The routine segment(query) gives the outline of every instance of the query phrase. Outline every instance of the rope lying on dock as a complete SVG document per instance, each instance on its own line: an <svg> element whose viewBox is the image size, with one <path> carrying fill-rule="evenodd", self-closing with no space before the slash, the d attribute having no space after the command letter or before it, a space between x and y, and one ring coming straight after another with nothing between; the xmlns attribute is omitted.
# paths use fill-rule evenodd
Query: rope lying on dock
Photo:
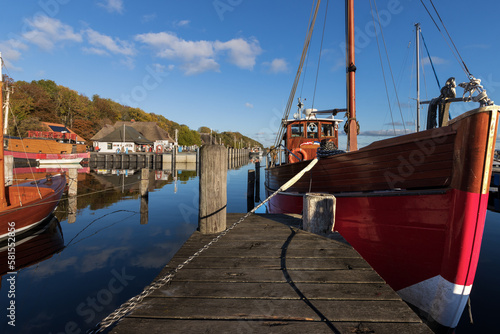
<svg viewBox="0 0 500 334"><path fill-rule="evenodd" d="M102 320L93 328L86 332L90 334L99 333L110 326L121 321L124 317L135 309L136 309L140 302L156 290L162 287L173 279L176 273L225 235L253 213L259 208L280 192L285 191L299 180L303 175L314 167L318 161L318 158L315 158L301 171L258 205L233 224L211 240L211 241L201 248L186 260L171 271L165 276L153 282L143 290L140 294L129 299L111 314Z"/></svg>

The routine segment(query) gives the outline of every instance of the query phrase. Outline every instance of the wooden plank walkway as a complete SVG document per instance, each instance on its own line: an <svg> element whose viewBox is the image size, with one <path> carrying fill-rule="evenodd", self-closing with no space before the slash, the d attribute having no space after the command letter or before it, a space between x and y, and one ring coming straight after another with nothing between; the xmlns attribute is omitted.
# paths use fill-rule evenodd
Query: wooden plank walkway
<svg viewBox="0 0 500 334"><path fill-rule="evenodd" d="M342 237L335 240L309 233L298 229L301 219L288 215L252 215L179 271L171 283L161 288L145 299L139 307L119 323L111 332L120 334L139 333L363 333L433 333L420 319ZM158 276L162 277L193 254L214 237L195 232ZM240 218L242 214L227 214L228 226Z"/></svg>

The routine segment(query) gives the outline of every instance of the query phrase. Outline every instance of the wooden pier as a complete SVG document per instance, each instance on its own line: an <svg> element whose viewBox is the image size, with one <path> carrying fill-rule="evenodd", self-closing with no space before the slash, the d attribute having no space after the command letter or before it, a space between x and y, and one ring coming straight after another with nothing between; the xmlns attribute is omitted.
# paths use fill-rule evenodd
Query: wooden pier
<svg viewBox="0 0 500 334"><path fill-rule="evenodd" d="M334 234L332 239L300 230L301 221L300 217L289 215L252 215L228 233L179 271L171 283L155 291L113 329L111 333L292 333L433 333L420 319L340 235ZM215 237L195 232L174 257L158 277L164 276ZM227 214L227 226L239 219L243 214Z"/></svg>
<svg viewBox="0 0 500 334"><path fill-rule="evenodd" d="M143 152L115 153L95 152L91 152L89 160L89 167L93 169L136 169L149 168L155 170L170 169L172 164L179 164L196 165L198 162L198 152L178 152L174 151L165 153ZM242 166L248 164L249 160L249 150L245 149L237 149L227 148L227 169L234 169ZM173 169L183 169L181 168L172 168Z"/></svg>

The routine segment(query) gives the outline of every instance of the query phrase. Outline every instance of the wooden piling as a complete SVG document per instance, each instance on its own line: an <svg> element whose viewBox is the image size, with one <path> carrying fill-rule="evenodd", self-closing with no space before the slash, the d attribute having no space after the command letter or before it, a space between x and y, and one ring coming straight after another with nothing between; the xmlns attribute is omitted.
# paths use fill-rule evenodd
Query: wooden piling
<svg viewBox="0 0 500 334"><path fill-rule="evenodd" d="M256 180L255 174L255 170L248 170L247 187L247 212L251 211L253 209L254 205L254 199L255 193L254 195L255 183L255 178Z"/></svg>
<svg viewBox="0 0 500 334"><path fill-rule="evenodd" d="M308 193L304 195L303 202L303 229L306 231L317 234L324 234L328 232L333 231L334 227L335 217L336 199L334 195L321 193Z"/></svg>
<svg viewBox="0 0 500 334"><path fill-rule="evenodd" d="M14 157L11 155L4 155L4 167L5 173L4 171L5 182L5 186L9 186L13 184L14 179L14 175L13 171L14 167Z"/></svg>
<svg viewBox="0 0 500 334"><path fill-rule="evenodd" d="M227 150L224 146L216 145L205 145L200 150L200 168L199 191L199 229L202 234L210 234L222 232L226 227L227 186L227 170L226 166L227 160Z"/></svg>
<svg viewBox="0 0 500 334"><path fill-rule="evenodd" d="M68 187L68 195L71 196L76 196L77 194L77 179L78 171L76 168L72 168L68 170L68 180L69 178Z"/></svg>
<svg viewBox="0 0 500 334"><path fill-rule="evenodd" d="M77 204L77 199L78 171L75 167L68 170L68 223L71 224L76 222Z"/></svg>
<svg viewBox="0 0 500 334"><path fill-rule="evenodd" d="M260 202L260 161L257 160L255 163L255 172L256 170L255 179L255 201L256 203Z"/></svg>
<svg viewBox="0 0 500 334"><path fill-rule="evenodd" d="M140 192L141 196L145 196L148 194L149 178L149 172L150 172L149 168L143 168L142 170L141 168L140 185Z"/></svg>
<svg viewBox="0 0 500 334"><path fill-rule="evenodd" d="M140 192L141 196L140 213L140 224L143 225L147 224L149 219L148 214L148 199L149 175L150 171L149 168L144 168L141 170L140 181Z"/></svg>

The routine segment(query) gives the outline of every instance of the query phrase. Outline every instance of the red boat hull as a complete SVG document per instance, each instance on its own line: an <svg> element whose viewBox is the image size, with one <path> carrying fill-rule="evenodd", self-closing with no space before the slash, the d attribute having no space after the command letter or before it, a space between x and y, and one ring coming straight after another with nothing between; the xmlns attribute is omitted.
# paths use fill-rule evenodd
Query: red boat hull
<svg viewBox="0 0 500 334"><path fill-rule="evenodd" d="M480 250L488 201L491 168L499 111L486 108L472 111L460 117L449 126L439 130L441 135L428 131L378 142L358 151L322 159L294 185L270 199L268 206L270 213L302 213L303 195L308 192L324 192L336 195L336 205L334 230L339 232L406 301L415 306L431 321L450 328L456 327L468 298L476 271ZM294 164L286 164L266 169L266 189L268 196L308 164L308 161Z"/></svg>
<svg viewBox="0 0 500 334"><path fill-rule="evenodd" d="M44 179L35 182L28 182L8 187L8 193L10 205L6 208L0 211L0 239L5 238L9 230L9 222L15 227L17 233L30 228L41 222L51 214L58 204L66 185L66 179L64 175L57 175ZM18 204L20 198L22 205Z"/></svg>

